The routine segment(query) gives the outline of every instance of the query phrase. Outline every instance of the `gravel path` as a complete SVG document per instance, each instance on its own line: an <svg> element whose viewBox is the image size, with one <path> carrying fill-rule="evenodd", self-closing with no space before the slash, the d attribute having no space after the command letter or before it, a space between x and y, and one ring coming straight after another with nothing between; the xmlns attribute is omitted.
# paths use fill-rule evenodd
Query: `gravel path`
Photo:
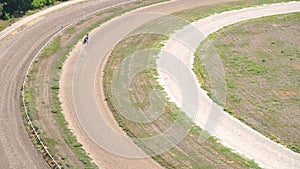
<svg viewBox="0 0 300 169"><path fill-rule="evenodd" d="M194 118L196 123L202 128L206 129L210 133L220 139L222 144L247 157L256 161L262 168L279 169L300 169L300 154L295 153L289 149L279 144L275 143L222 110L223 108L214 103L207 95L205 91L199 87L196 77L192 71L192 65L194 57L194 53L201 42L210 34L228 25L245 20L259 17L300 11L300 2L292 2L281 4L267 5L226 12L208 17L195 22L176 32L167 42L160 54L157 62L160 69L169 72L165 73L160 70L160 82L169 96L171 100L184 109L185 99L194 98L198 98L198 103L194 105L199 107L197 112L186 112L190 117ZM174 81L169 74L181 74ZM219 76L224 78L222 67L220 67ZM178 69L174 70L175 65L179 65ZM213 63L220 62L216 58ZM225 85L222 79L219 83ZM217 64L213 66L221 66ZM188 68L187 72L184 68ZM175 56L179 59L174 59ZM179 88L177 84L180 84Z"/></svg>

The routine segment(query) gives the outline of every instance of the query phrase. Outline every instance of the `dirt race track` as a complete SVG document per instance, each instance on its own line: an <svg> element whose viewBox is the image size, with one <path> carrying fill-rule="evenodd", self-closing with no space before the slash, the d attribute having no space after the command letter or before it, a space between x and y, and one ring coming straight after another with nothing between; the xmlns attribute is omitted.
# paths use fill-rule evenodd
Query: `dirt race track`
<svg viewBox="0 0 300 169"><path fill-rule="evenodd" d="M29 23L21 30L12 32L9 36L0 39L0 69L1 75L0 84L1 88L0 93L0 161L0 168L6 169L10 168L17 169L32 169L49 168L43 158L39 155L27 134L22 120L22 116L20 110L20 98L21 88L27 68L34 57L49 39L59 31L62 27L67 25L97 10L111 6L118 3L124 2L127 0L106 0L102 1L98 0L90 0L90 1L74 5L52 13L45 15L34 21ZM155 6L149 9L155 12L162 12L169 13L197 6L228 1L229 0L211 1L190 0L188 4L186 0L179 0L160 6ZM99 160L106 160L96 164L101 164L106 168L111 168L111 166L118 166L124 168L133 168L130 166L125 166L117 159L114 161L110 161L108 153L100 149L97 145L87 138L85 138L87 142L82 144L91 143L91 145L85 145L85 148L89 148L89 152L93 151L97 156L100 150L102 155L106 157L98 157ZM81 122L87 122L83 131L88 133L82 133L82 136L88 135L90 138L94 132L94 137L101 140L99 133L95 134L94 130L84 130L92 126L90 122L83 118ZM91 61L95 66L86 78L94 78L97 71L99 62ZM97 109L97 104L91 106L91 109L95 108L96 111L92 110L91 113L95 113L88 117L92 119L99 116ZM118 37L107 37L112 46L116 41L113 39ZM84 93L88 95L91 93L94 94L94 86ZM109 138L110 133L104 131L102 137ZM109 43L106 42L102 45L107 45L108 52L110 49ZM78 79L84 84L86 79ZM84 107L74 107L77 111L81 108L86 108ZM87 49L92 51L92 46L88 46ZM78 87L87 85L78 83ZM77 106L80 106L80 100L77 100ZM102 53L102 60L106 53ZM139 25L128 24L134 27ZM141 168L138 164L135 168ZM95 51L98 58L99 53ZM141 166L146 163L140 163ZM91 64L87 62L84 64ZM85 101L81 103L86 103L86 99ZM80 112L87 112L85 110ZM93 104L94 102L89 102Z"/></svg>
<svg viewBox="0 0 300 169"><path fill-rule="evenodd" d="M50 14L44 15L30 22L21 30L15 30L9 35L3 38L3 34L1 31L0 48L0 69L1 75L0 84L1 88L0 93L0 159L0 169L6 169L10 168L17 169L35 169L48 168L48 166L42 157L40 156L29 138L24 126L20 109L20 100L21 88L27 68L33 58L49 39L61 29L61 27L72 23L80 18L83 18L89 14L94 12L100 9L108 7L118 3L126 2L126 0L116 0L112 1L108 0L102 1L92 0L87 2L73 5L58 11L53 12Z"/></svg>
<svg viewBox="0 0 300 169"><path fill-rule="evenodd" d="M80 47L82 51L77 51L78 58L77 59L73 76L73 84L69 84L69 88L73 86L73 91L69 91L69 97L72 95L75 110L73 116L77 116L75 125L81 129L77 135L84 135L88 137L97 145L107 150L124 155L131 156L137 155L131 152L123 154L127 149L134 150L136 149L129 140L124 139L114 134L113 127L106 126L111 120L103 103L104 97L97 96L100 90L96 88L101 84L98 84L97 72L102 69L103 65L99 65L105 57L113 48L116 43L125 35L132 30L155 17L152 18L146 15L143 16L144 12L158 12L169 13L181 10L185 8L189 8L190 3L186 3L179 4L184 1L176 1L140 10L133 12L141 15L128 19L133 16L126 15L112 21L100 27L93 35L88 45L84 47ZM224 144L244 155L256 161L265 168L297 168L299 155L291 151L280 145L274 143L252 129L240 123L239 121L228 115L224 116L223 120L218 128L218 135ZM279 7L268 13L258 13L269 11L268 6L251 10L243 13L241 11L235 12L239 15L231 17L224 15L220 15L220 20L213 22L214 19L198 24L204 26L202 32L210 33L217 30L227 24L230 24L253 17L260 17L266 15L298 11L299 7L294 5L295 9L287 6L282 6L278 5ZM171 49L182 57L187 55L180 52L187 51L176 45L177 52L175 49ZM95 150L89 149L90 155L95 154ZM165 87L171 88L176 85L172 82L171 85ZM128 23L131 19L136 21L133 23ZM83 144L90 144L83 141ZM273 153L269 151L275 149ZM123 25L119 28L117 25ZM119 148L117 145L123 145ZM207 105L207 107L211 107L211 105ZM123 152L119 151L123 148ZM269 159L270 155L274 155ZM105 139L102 138L105 134ZM138 150L135 151L138 155ZM183 58L188 60L190 58ZM228 121L223 124L227 119ZM253 149L257 146L257 149Z"/></svg>

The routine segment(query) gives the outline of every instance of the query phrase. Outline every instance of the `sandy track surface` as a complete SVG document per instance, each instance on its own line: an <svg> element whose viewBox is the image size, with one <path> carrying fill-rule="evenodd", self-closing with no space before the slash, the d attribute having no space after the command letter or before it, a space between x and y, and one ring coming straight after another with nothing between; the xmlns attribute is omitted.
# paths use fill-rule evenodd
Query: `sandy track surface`
<svg viewBox="0 0 300 169"><path fill-rule="evenodd" d="M195 22L176 32L167 42L159 56L158 62L158 67L168 72L180 74L183 70L173 70L174 66L184 62L185 67L189 69L188 73L192 78L187 83L186 78L180 78L173 80L168 74L160 72L160 82L165 88L172 101L174 101L178 106L182 106L183 99L188 99L183 96L198 97L198 113L195 117L195 123L207 130L213 135L220 139L222 144L234 150L250 159L254 159L261 167L273 169L296 169L300 168L300 154L294 152L279 144L275 143L264 136L233 117L227 113L223 111L223 108L219 106L211 100L203 89L198 85L196 77L192 71L192 65L194 57L194 53L202 40L210 34L228 25L245 20L259 17L300 11L300 2L285 3L270 5L266 5L259 7L247 8L240 10L226 12L208 17ZM191 83L197 84L197 92L190 90ZM170 56L179 58L176 64L176 59L170 63ZM187 87L181 86L177 89L177 84L183 84ZM191 117L193 112L187 112ZM198 92L199 96L196 96Z"/></svg>
<svg viewBox="0 0 300 169"><path fill-rule="evenodd" d="M9 27L0 32L0 39L4 38L6 36L15 31L17 31L17 29L22 27L31 22L33 22L40 19L42 15L43 16L46 15L52 12L54 12L56 11L74 4L86 1L87 0L74 0L70 1L56 5L29 16L27 16L24 18L13 24Z"/></svg>
<svg viewBox="0 0 300 169"><path fill-rule="evenodd" d="M79 44L76 46L63 67L63 72L60 83L61 87L60 96L62 102L63 112L70 126L80 143L82 143L84 148L90 155L96 164L102 168L162 168L139 149L125 134L113 118L111 113L108 109L101 91L103 91L101 79L104 67L105 59L117 43L130 31L148 21L160 16L152 15L142 15L146 12L152 12L171 13L197 6L221 3L227 1L205 1L191 0L187 2L186 0L177 0L137 10L121 16L103 25L96 30L92 32L88 45L83 46ZM141 159L138 157L146 157Z"/></svg>
<svg viewBox="0 0 300 169"><path fill-rule="evenodd" d="M125 2L125 0L112 1L106 0L104 1L92 0L84 3L73 4L69 7L63 6L63 9L59 11L54 10L49 14L34 18L33 20L27 21L21 24L22 28L21 30L12 26L9 29L14 29L9 36L6 36L10 30L5 30L5 32L1 32L0 61L0 72L1 76L0 83L1 88L0 93L1 97L0 102L0 168L29 169L33 169L48 168L48 167L43 158L39 155L28 136L24 126L20 109L20 96L21 88L27 68L33 58L49 39L60 30L62 26L65 26L96 11L113 5L121 2Z"/></svg>

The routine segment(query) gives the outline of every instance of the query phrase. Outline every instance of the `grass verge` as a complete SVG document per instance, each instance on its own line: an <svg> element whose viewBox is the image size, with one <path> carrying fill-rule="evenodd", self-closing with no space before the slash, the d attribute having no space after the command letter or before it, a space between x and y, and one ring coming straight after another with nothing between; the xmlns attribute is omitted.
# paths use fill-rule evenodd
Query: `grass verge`
<svg viewBox="0 0 300 169"><path fill-rule="evenodd" d="M300 103L299 95L300 77L299 65L300 59L299 38L297 38L297 31L299 28L299 21L300 13L295 13L291 14L277 15L246 21L224 28L213 34L205 41L200 46L195 55L194 70L203 85L210 91L209 77L201 60L200 56L215 49L220 56L226 72L227 94L225 111L231 114L253 128L276 142L286 146L295 152L300 152L300 132L299 121L300 117L296 112L300 111L299 107ZM205 47L205 46L214 46L214 49Z"/></svg>
<svg viewBox="0 0 300 169"><path fill-rule="evenodd" d="M241 0L237 1L229 2L226 3L208 6L195 7L195 8L190 9L174 13L174 15L175 15L184 19L190 22L196 21L216 13L220 13L225 11L236 10L248 7L252 7L267 4L271 4L285 2L290 2L290 0Z"/></svg>
<svg viewBox="0 0 300 169"><path fill-rule="evenodd" d="M146 126L142 126L136 123L132 124L121 116L114 107L110 100L111 100L110 87L111 79L115 70L111 69L114 67L117 67L118 62L126 57L128 53L133 52L135 50L142 50L139 48L134 48L134 46L144 47L145 43L140 42L136 43L131 41L127 43L125 39L125 42L121 42L115 49L109 59L106 66L105 71L105 76L104 80L105 92L106 99L110 108L119 124L128 135L132 138L149 136L153 135L156 131L151 130L149 126L163 130L159 127L167 124L155 124ZM210 6L202 7L198 7L191 10L188 10L175 13L174 15L181 17L191 22L215 13L252 6L269 3L284 2L286 1L239 1L237 2L228 3L214 7ZM186 153L179 150L173 149L163 154L152 157L157 161L163 166L170 168L177 168L175 167L184 168L211 168L212 166L208 161L204 162L200 159L190 159L188 156L195 153L190 152ZM231 158L235 160L240 162L239 160L244 161L238 164L244 165L248 167L259 168L256 163L252 160L240 160L244 158L232 153L229 149L222 146L218 145L216 139L211 139L208 144L215 144L211 147L215 147L221 148L216 150L216 154L227 152L227 158ZM165 112L166 117L166 121L172 121L171 118L181 113L173 109L173 111ZM143 74L144 78L136 81L144 82L150 79L155 79L155 75L151 75L147 78L144 77L148 75L144 75ZM147 81L148 86L151 83L153 88L161 89L161 86L157 87L157 85ZM183 121L190 121L186 123L187 124L192 125L190 120L185 117ZM147 41L146 45L151 42L148 41L154 37L147 36ZM149 151L144 145L140 145L140 143L138 143L146 152ZM194 147L190 148L186 148L181 148L188 151L192 149L198 149ZM160 39L159 38L154 40L156 42L163 41L164 38ZM202 131L198 128L193 128L192 132L195 131ZM139 106L144 104L138 102L133 105ZM205 74L205 70L199 65L200 69L204 72L201 74ZM149 86L140 90L142 91L147 91ZM136 84L139 86L135 88L141 87L142 84ZM132 42L134 50L130 46ZM139 107L142 109L147 109L144 107ZM154 46L159 45L160 47L160 44L154 44ZM136 36L134 39L138 39ZM144 93L143 95L148 95ZM170 119L168 120L168 115ZM138 96L138 98L142 96Z"/></svg>
<svg viewBox="0 0 300 169"><path fill-rule="evenodd" d="M9 22L8 20L0 20L0 31L4 30L7 26L8 28Z"/></svg>
<svg viewBox="0 0 300 169"><path fill-rule="evenodd" d="M182 128L191 129L180 143L169 150L158 155L153 155L152 158L166 168L259 168L257 164L252 160L248 160L236 154L231 152L231 150L221 145L216 138L211 137L205 142L201 144L198 141L202 130L198 127L182 112L172 103L168 102L165 96L166 106L158 119L150 123L139 123L129 120L121 115L114 105L111 90L111 85L114 74L122 61L136 51L147 49L155 49L153 55L157 54L163 45L159 42L166 40L165 36L153 34L142 34L129 37L120 42L112 52L105 67L103 84L104 86L105 99L116 120L118 121L119 125L144 151L150 154L153 153L151 148L135 139L136 138L146 138L157 135L165 131L176 121L179 123ZM151 69L138 73L131 82L130 91L130 97L133 104L137 109L146 110L149 108L150 104L149 95L153 89L162 90L162 88L157 81L157 73L155 69Z"/></svg>

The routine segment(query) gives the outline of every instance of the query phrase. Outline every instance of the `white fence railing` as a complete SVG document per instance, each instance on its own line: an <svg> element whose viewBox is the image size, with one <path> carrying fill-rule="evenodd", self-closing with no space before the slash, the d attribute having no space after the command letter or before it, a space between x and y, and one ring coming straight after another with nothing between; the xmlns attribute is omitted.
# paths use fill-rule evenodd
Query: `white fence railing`
<svg viewBox="0 0 300 169"><path fill-rule="evenodd" d="M29 66L26 72L24 80L22 87L22 101L24 108L25 114L29 124L43 149L44 149L47 155L52 161L55 166L60 169L62 168L59 164L51 154L48 150L38 133L35 128L32 122L28 112L25 100L25 97L26 83L28 79L28 75L32 68L32 66L34 62L50 42L52 42L57 35L65 30L70 27L80 22L81 20L91 16L95 14L106 10L112 8L127 4L133 2L137 0L130 0L128 1L127 1L113 5L103 8L85 15L81 18L65 26L61 29L56 32L43 46L34 57ZM54 166L49 166L52 167Z"/></svg>

